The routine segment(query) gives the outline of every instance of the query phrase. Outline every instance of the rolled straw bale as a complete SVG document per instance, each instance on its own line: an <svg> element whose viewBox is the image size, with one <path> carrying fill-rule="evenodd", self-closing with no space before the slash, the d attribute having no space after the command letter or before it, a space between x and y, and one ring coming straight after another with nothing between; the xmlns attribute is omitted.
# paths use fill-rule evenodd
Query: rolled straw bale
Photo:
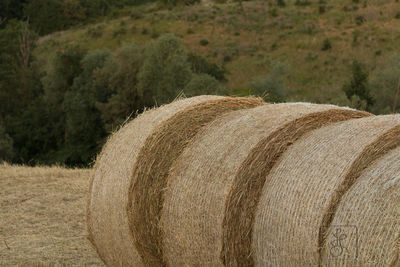
<svg viewBox="0 0 400 267"><path fill-rule="evenodd" d="M226 214L232 212L234 208L227 206L231 197L230 192L235 184L236 175L240 168L247 167L246 159L262 141L278 132L281 127L294 121L294 125L298 124L297 119L306 118L309 125L296 134L296 126L292 133L295 138L288 138L289 142L284 146L287 147L303 134L314 129L336 122L371 115L366 113L329 105L318 105L299 103L266 105L246 110L242 110L230 113L215 120L203 129L176 160L167 179L160 222L163 260L170 266L220 266L225 265L247 266L234 261L229 253L224 254L222 249L232 247L229 243L237 241L224 237L226 229L233 229L239 218L251 220L255 212L240 215L232 220L225 219ZM279 156L280 149L268 159L271 166Z"/></svg>
<svg viewBox="0 0 400 267"><path fill-rule="evenodd" d="M400 149L399 147L384 154L375 162L366 168L359 177L346 193L344 193L338 206L330 227L327 232L327 239L324 245L322 256L323 266L400 266L400 190ZM339 228L344 235L342 242L343 252L335 241L334 234ZM399 143L400 137L398 130L395 138ZM354 231L350 228L346 229L346 227L354 227Z"/></svg>
<svg viewBox="0 0 400 267"><path fill-rule="evenodd" d="M177 113L172 117L160 124L150 136L146 140L143 147L139 153L132 174L129 188L127 212L130 226L137 250L146 266L162 266L166 264L163 257L162 244L162 233L159 224L163 200L163 193L166 186L167 179L171 166L177 159L184 149L195 137L200 130L209 123L220 116L231 111L245 109L262 105L264 104L259 98L231 98L227 97L222 99L209 101L187 108Z"/></svg>
<svg viewBox="0 0 400 267"><path fill-rule="evenodd" d="M89 237L103 261L109 265L116 266L138 266L143 265L140 254L135 247L133 238L130 230L126 211L128 203L128 192L132 177L131 176L140 151L144 147L146 140L159 126L187 108L211 102L217 107L225 106L219 109L223 113L229 109L225 108L226 103L242 103L232 109L251 107L262 104L259 99L228 98L215 96L200 96L195 98L182 99L161 107L146 112L123 127L110 138L104 147L96 162L94 175L91 182L87 214L87 218Z"/></svg>
<svg viewBox="0 0 400 267"><path fill-rule="evenodd" d="M275 165L265 180L255 218L253 236L253 255L256 265L263 266L267 265L278 266L315 266L321 264L321 250L326 242L326 235L338 205L344 195L358 179L363 170L369 166L374 160L397 146L400 140L397 130L400 124L400 116L396 115L376 116L342 122L310 132L290 147Z"/></svg>

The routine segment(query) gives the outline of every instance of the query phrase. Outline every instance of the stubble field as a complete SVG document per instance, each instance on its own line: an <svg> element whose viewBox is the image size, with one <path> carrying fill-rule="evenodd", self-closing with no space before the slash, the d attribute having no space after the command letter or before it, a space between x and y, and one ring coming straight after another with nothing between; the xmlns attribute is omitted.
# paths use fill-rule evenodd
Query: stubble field
<svg viewBox="0 0 400 267"><path fill-rule="evenodd" d="M87 169L66 169L59 167L35 167L13 166L0 163L0 266L104 266L87 238L86 223L86 209L88 186L91 170Z"/></svg>

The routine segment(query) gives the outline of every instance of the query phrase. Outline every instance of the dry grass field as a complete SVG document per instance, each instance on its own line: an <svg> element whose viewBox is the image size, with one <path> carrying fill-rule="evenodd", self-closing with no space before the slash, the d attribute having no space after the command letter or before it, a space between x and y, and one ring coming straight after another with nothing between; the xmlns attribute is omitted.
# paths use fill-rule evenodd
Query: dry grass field
<svg viewBox="0 0 400 267"><path fill-rule="evenodd" d="M13 166L0 163L0 266L104 266L87 238L85 215L89 180L91 169L66 169L59 167L35 167Z"/></svg>

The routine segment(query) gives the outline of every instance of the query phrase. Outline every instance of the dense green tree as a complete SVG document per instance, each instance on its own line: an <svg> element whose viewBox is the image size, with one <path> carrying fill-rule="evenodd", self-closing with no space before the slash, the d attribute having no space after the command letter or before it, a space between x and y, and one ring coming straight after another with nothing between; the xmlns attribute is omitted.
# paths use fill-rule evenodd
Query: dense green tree
<svg viewBox="0 0 400 267"><path fill-rule="evenodd" d="M197 74L204 73L214 77L215 78L220 81L226 81L226 76L225 78L226 71L224 68L219 66L215 63L209 61L205 58L192 52L191 51L188 55L188 60L191 65L192 71Z"/></svg>
<svg viewBox="0 0 400 267"><path fill-rule="evenodd" d="M357 96L360 101L365 101L366 103L365 109L368 111L374 102L370 92L370 89L368 81L369 74L364 65L359 62L355 60L352 65L352 76L349 82L347 82L343 85L342 89L346 94L347 98L352 101L353 96ZM359 108L361 107L356 107Z"/></svg>
<svg viewBox="0 0 400 267"><path fill-rule="evenodd" d="M17 77L18 73L18 41L19 43L18 23L17 21L13 21L8 24L6 28L0 31L0 104L0 119L11 113L15 111L18 98L16 91L18 87L18 81Z"/></svg>
<svg viewBox="0 0 400 267"><path fill-rule="evenodd" d="M222 95L227 94L225 90L219 83L215 78L207 74L195 74L189 82L184 88L184 92L186 96L193 96L207 94L213 94Z"/></svg>
<svg viewBox="0 0 400 267"><path fill-rule="evenodd" d="M102 119L106 129L110 132L114 130L126 120L131 115L143 109L144 106L152 104L150 103L145 103L141 95L138 91L138 75L143 62L143 49L134 43L126 45L117 50L113 56L108 59L103 68L95 73L95 79L96 85L101 87L105 91L110 93L110 94L105 101L99 101L97 105L102 114Z"/></svg>
<svg viewBox="0 0 400 267"><path fill-rule="evenodd" d="M25 5L24 12L26 18L28 18L32 26L35 31L42 35L50 33L64 28L66 23L63 14L62 5L62 1L58 0L37 0L33 1L30 1Z"/></svg>
<svg viewBox="0 0 400 267"><path fill-rule="evenodd" d="M255 95L262 96L266 101L271 102L281 102L285 101L288 93L288 89L285 84L284 78L287 71L287 66L283 63L278 62L274 65L270 71L267 76L255 79L251 82L251 86Z"/></svg>
<svg viewBox="0 0 400 267"><path fill-rule="evenodd" d="M86 18L86 10L84 6L82 6L79 0L66 0L62 1L61 6L62 14L59 15L62 15L65 21L65 24L70 25L75 25L85 20Z"/></svg>
<svg viewBox="0 0 400 267"><path fill-rule="evenodd" d="M371 79L371 93L375 101L372 111L375 113L395 113L400 111L400 54L394 54L388 59L383 67L377 69Z"/></svg>
<svg viewBox="0 0 400 267"><path fill-rule="evenodd" d="M11 137L6 133L4 128L0 123L0 163L3 161L11 161L14 156L13 145L13 141Z"/></svg>
<svg viewBox="0 0 400 267"><path fill-rule="evenodd" d="M0 3L0 28L3 24L5 26L6 19L7 20L18 19L22 19L23 17L23 5L28 1L24 0L1 0Z"/></svg>
<svg viewBox="0 0 400 267"><path fill-rule="evenodd" d="M147 103L152 102L158 104L166 103L172 101L184 88L191 78L191 70L187 58L183 44L177 37L171 34L165 34L155 41L151 42L146 48L145 55L145 59L142 67L139 73L138 80L138 88L139 92L144 98Z"/></svg>
<svg viewBox="0 0 400 267"><path fill-rule="evenodd" d="M72 165L82 165L90 163L94 156L99 150L106 133L101 122L101 115L96 106L96 102L104 100L102 88L96 87L93 80L93 73L97 70L102 68L110 53L108 50L96 51L88 53L81 61L82 72L75 78L72 87L65 94L63 104L63 109L66 115L65 136L65 144L64 149L65 163Z"/></svg>

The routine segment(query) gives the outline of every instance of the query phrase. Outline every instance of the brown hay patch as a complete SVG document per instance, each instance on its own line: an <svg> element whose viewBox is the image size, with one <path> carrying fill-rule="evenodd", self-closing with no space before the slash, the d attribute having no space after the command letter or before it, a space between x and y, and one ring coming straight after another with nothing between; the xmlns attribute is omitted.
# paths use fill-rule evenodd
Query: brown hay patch
<svg viewBox="0 0 400 267"><path fill-rule="evenodd" d="M267 179L268 174L276 162L280 157L288 148L292 144L306 133L319 128L333 123L356 118L369 116L372 114L351 110L332 109L327 111L313 113L293 121L285 125L258 143L241 166L235 178L234 183L229 195L225 210L225 215L223 225L223 248L221 252L221 260L228 266L253 266L254 262L251 244L255 218L255 214L262 190Z"/></svg>
<svg viewBox="0 0 400 267"><path fill-rule="evenodd" d="M331 224L341 200L343 196L352 186L357 180L365 169L371 165L372 163L400 145L400 126L395 126L377 138L374 142L367 146L352 164L342 183L338 187L335 191L331 199L327 210L325 210L318 237L319 253L319 264L321 267L322 261L322 255L321 250L324 248L326 240L326 232Z"/></svg>
<svg viewBox="0 0 400 267"><path fill-rule="evenodd" d="M210 101L196 105L178 113L160 125L156 131L148 138L138 156L138 160L132 173L131 183L129 189L128 202L127 209L130 228L138 251L142 258L144 265L149 266L165 266L166 263L163 257L162 244L162 232L159 226L160 216L163 203L163 191L166 187L168 175L170 168L186 146L193 138L201 128L223 114L231 111L255 107L263 104L261 100L257 98L228 98Z"/></svg>
<svg viewBox="0 0 400 267"><path fill-rule="evenodd" d="M147 139L161 123L166 121L180 111L197 104L212 100L221 99L225 97L204 95L190 98L183 98L166 105L156 108L150 109L143 113L133 120L125 125L109 138L101 153L97 158L91 183L87 211L87 226L91 242L95 246L98 253L101 258L107 265L114 266L142 266L141 258L136 249L131 233L126 212L126 206L128 202L128 191L131 180L131 176L138 155Z"/></svg>

